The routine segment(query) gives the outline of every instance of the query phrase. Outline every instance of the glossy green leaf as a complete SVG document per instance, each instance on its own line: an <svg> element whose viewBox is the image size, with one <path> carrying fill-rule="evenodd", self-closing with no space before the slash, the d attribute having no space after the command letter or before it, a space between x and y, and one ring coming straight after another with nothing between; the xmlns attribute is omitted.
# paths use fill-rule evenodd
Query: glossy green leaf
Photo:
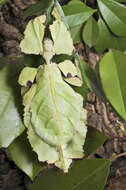
<svg viewBox="0 0 126 190"><path fill-rule="evenodd" d="M70 30L72 39L73 39L74 44L76 44L80 42L81 42L81 32L83 28L83 24L79 25L76 26L71 28Z"/></svg>
<svg viewBox="0 0 126 190"><path fill-rule="evenodd" d="M126 37L116 37L110 33L110 32L105 24L101 18L100 18L98 22L99 32L99 37L96 44L95 48L98 53L101 53L107 49L112 48L119 50L125 51L126 49Z"/></svg>
<svg viewBox="0 0 126 190"><path fill-rule="evenodd" d="M85 157L87 157L92 154L95 153L98 148L103 145L103 143L109 138L102 133L96 129L92 127L88 126L88 130L84 146L85 153Z"/></svg>
<svg viewBox="0 0 126 190"><path fill-rule="evenodd" d="M101 13L104 19L108 25L112 32L118 36L126 36L126 6L123 5L113 0L98 0L98 5Z"/></svg>
<svg viewBox="0 0 126 190"><path fill-rule="evenodd" d="M85 75L85 80L87 85L90 90L95 92L95 93L102 101L106 102L106 99L103 91L102 86L100 82L99 73L99 68L95 69L96 70L91 69L88 63L84 62L83 63L83 68Z"/></svg>
<svg viewBox="0 0 126 190"><path fill-rule="evenodd" d="M33 151L27 139L26 133L24 132L21 136L15 139L13 143L9 146L9 150L11 157L17 166L22 170L33 180L36 175L43 169L44 169L44 165L38 161L37 156Z"/></svg>
<svg viewBox="0 0 126 190"><path fill-rule="evenodd" d="M96 11L93 9L92 9L84 4L85 3L75 1L74 4L72 1L72 3L70 2L69 4L62 7L65 15L65 18L70 28L71 33L73 41L75 42L73 43L76 43L80 41L80 32L84 22Z"/></svg>
<svg viewBox="0 0 126 190"><path fill-rule="evenodd" d="M46 18L46 16L44 15L37 17L33 20L30 20L26 27L24 34L25 35L23 40L22 40L20 44L21 50L23 52L27 54L38 54L36 55L41 54L42 56L43 50L42 41L44 36L44 32L45 26L42 24L45 22Z"/></svg>
<svg viewBox="0 0 126 190"><path fill-rule="evenodd" d="M83 38L85 42L90 48L96 44L98 37L99 32L99 28L98 28L96 20L92 17L90 17L85 25L82 36L83 36Z"/></svg>
<svg viewBox="0 0 126 190"><path fill-rule="evenodd" d="M77 2L79 3L69 4L62 7L66 18L67 22L68 23L70 28L71 28L84 23L84 22L96 11L87 6L83 3L81 2Z"/></svg>
<svg viewBox="0 0 126 190"><path fill-rule="evenodd" d="M44 162L45 160L49 163L54 163L58 167L67 172L70 165L72 161L72 158L83 158L83 146L85 139L87 129L85 125L86 115L85 110L81 107L83 107L83 99L80 95L75 93L70 86L67 85L63 80L60 72L56 64L52 63L54 64L49 64L39 68L36 78L36 86L37 84L36 92L29 106L29 110L27 110L27 106L26 104L25 122L27 126L28 130L28 137L34 151L37 152L39 160Z"/></svg>
<svg viewBox="0 0 126 190"><path fill-rule="evenodd" d="M54 49L56 54L66 54L71 55L74 48L72 39L70 35L70 33L67 29L66 25L60 20L56 20L56 22L55 20L51 26L50 24L50 30L54 43Z"/></svg>
<svg viewBox="0 0 126 190"><path fill-rule="evenodd" d="M27 9L24 11L24 18L29 17L27 16L31 16L37 14L41 12L42 13L46 11L53 3L53 0L45 0L47 1L43 0L39 0L38 2L32 5Z"/></svg>
<svg viewBox="0 0 126 190"><path fill-rule="evenodd" d="M126 62L126 54L125 54L122 52L115 50L110 50L103 58L100 63L100 76L103 88L107 98L115 109L126 122L126 89L125 80Z"/></svg>
<svg viewBox="0 0 126 190"><path fill-rule="evenodd" d="M63 21L69 31L69 26L67 22L62 8L58 1L59 0L56 0L56 3L55 4L61 17L62 22Z"/></svg>
<svg viewBox="0 0 126 190"><path fill-rule="evenodd" d="M20 89L18 85L17 80L20 71L23 67L23 64L19 64L11 63L3 68L0 72L0 147L6 147L18 136L23 132L24 128L24 127L21 121L21 115L20 117L21 111L21 102Z"/></svg>
<svg viewBox="0 0 126 190"><path fill-rule="evenodd" d="M43 187L43 189L54 190L103 190L105 184L108 176L110 164L110 161L102 159L85 159L82 161L77 161L69 172L69 173L64 175L61 172L50 169L50 170L42 172L42 174L36 179L35 183L31 186L30 190L41 190Z"/></svg>
<svg viewBox="0 0 126 190"><path fill-rule="evenodd" d="M82 26L83 25L78 25L70 29L69 28L69 24L68 26L67 20L65 16L63 11L60 6L59 4L58 8L59 8L62 21L66 24L67 28L70 30L72 39L73 39L74 44L77 43L79 43L81 41L80 37L80 33ZM69 5L73 3L81 3L81 2L77 0L78 1L75 0L73 1L71 1L70 0ZM65 6L61 7L63 8Z"/></svg>
<svg viewBox="0 0 126 190"><path fill-rule="evenodd" d="M106 49L111 48L111 46L115 46L112 44L116 44L114 42L116 41L114 40L115 38L116 37L112 36L105 24L103 20L100 18L98 21L99 33L99 37L96 44L95 48L98 53L100 53L104 51Z"/></svg>

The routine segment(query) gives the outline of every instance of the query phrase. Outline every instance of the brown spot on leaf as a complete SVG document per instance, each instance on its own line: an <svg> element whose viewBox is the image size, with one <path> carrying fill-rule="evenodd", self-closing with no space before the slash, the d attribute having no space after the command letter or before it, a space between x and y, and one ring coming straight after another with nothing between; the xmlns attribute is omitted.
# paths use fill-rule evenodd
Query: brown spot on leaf
<svg viewBox="0 0 126 190"><path fill-rule="evenodd" d="M29 88L32 86L32 82L29 80L28 79L26 86Z"/></svg>
<svg viewBox="0 0 126 190"><path fill-rule="evenodd" d="M72 77L71 73L68 72L67 74L67 78L71 78Z"/></svg>

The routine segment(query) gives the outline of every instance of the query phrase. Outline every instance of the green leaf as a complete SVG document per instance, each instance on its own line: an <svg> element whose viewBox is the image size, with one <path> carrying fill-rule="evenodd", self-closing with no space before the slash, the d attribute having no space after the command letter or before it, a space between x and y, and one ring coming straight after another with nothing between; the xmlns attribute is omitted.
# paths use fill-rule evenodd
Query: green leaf
<svg viewBox="0 0 126 190"><path fill-rule="evenodd" d="M84 22L97 10L94 10L84 4L85 3L74 1L76 2L69 3L69 4L62 7L65 15L65 18L70 28L71 33L73 41L75 42L73 43L76 43L80 41L80 32Z"/></svg>
<svg viewBox="0 0 126 190"><path fill-rule="evenodd" d="M71 4L79 3L78 4L80 3L81 5L81 1L79 0L72 0L68 3Z"/></svg>
<svg viewBox="0 0 126 190"><path fill-rule="evenodd" d="M24 55L24 62L25 66L32 67L36 67L36 68L43 64L44 64L45 60L43 59L41 55L35 55L29 54L31 55L26 54L28 55Z"/></svg>
<svg viewBox="0 0 126 190"><path fill-rule="evenodd" d="M90 48L96 44L98 38L99 30L96 20L92 17L90 17L85 25L82 36L83 36L83 38L85 42Z"/></svg>
<svg viewBox="0 0 126 190"><path fill-rule="evenodd" d="M83 28L83 23L82 25L78 25L74 27L73 26L70 30L72 39L73 39L74 44L76 44L80 42L81 42L81 32Z"/></svg>
<svg viewBox="0 0 126 190"><path fill-rule="evenodd" d="M9 151L12 158L16 165L22 170L33 180L36 175L43 169L44 169L44 165L38 161L37 156L32 150L30 145L27 139L26 133L24 132L20 137L16 138L13 142L9 147Z"/></svg>
<svg viewBox="0 0 126 190"><path fill-rule="evenodd" d="M111 34L105 24L101 18L100 17L98 21L99 33L99 37L96 44L95 48L98 53L102 53L104 50L112 47L115 41L115 37L111 35Z"/></svg>
<svg viewBox="0 0 126 190"><path fill-rule="evenodd" d="M126 49L126 37L116 37L110 33L110 32L101 18L100 18L98 22L99 32L99 37L96 44L95 48L98 53L102 53L105 50L109 48L113 48L119 50L125 51Z"/></svg>
<svg viewBox="0 0 126 190"><path fill-rule="evenodd" d="M126 54L125 54L122 52L115 50L110 50L103 58L100 63L100 76L102 85L107 98L115 109L126 122L126 89L125 80L126 62Z"/></svg>
<svg viewBox="0 0 126 190"><path fill-rule="evenodd" d="M42 41L44 36L44 32L45 26L42 24L45 22L46 18L46 16L44 15L37 17L33 20L30 20L26 27L24 34L25 35L23 40L22 40L20 44L21 50L23 52L27 54L38 54L36 55L41 54L42 56L43 50Z"/></svg>
<svg viewBox="0 0 126 190"><path fill-rule="evenodd" d="M115 0L98 0L98 5L101 13L104 19L108 25L112 32L118 36L126 36L126 6L123 5L119 3L114 1Z"/></svg>
<svg viewBox="0 0 126 190"><path fill-rule="evenodd" d="M71 28L84 23L96 10L94 10L87 6L83 3L81 2L77 2L79 3L69 4L62 7L66 18L67 22L68 23L70 28Z"/></svg>
<svg viewBox="0 0 126 190"><path fill-rule="evenodd" d="M61 17L61 21L63 21L69 31L69 26L67 22L62 8L58 1L59 0L56 0L56 8L57 8L59 13Z"/></svg>
<svg viewBox="0 0 126 190"><path fill-rule="evenodd" d="M85 124L86 116L85 110L83 108L83 98L78 94L73 91L72 88L63 81L61 74L56 64L52 63L54 64L49 64L39 68L36 78L36 86L37 84L36 92L32 100L28 110L26 104L25 121L27 121L28 135L29 140L32 146L34 151L37 152L39 160L44 162L45 161L49 163L54 163L58 167L67 172L70 164L74 158L83 158L83 146L85 139L87 129Z"/></svg>
<svg viewBox="0 0 126 190"><path fill-rule="evenodd" d="M65 175L58 171L52 170L45 171L36 179L35 183L31 186L30 190L41 190L43 187L43 189L54 190L88 190L86 189L93 190L103 190L105 184L108 176L110 164L110 161L102 159L85 159L82 161L77 161L67 175L66 173Z"/></svg>
<svg viewBox="0 0 126 190"><path fill-rule="evenodd" d="M66 54L71 55L74 48L72 39L68 30L67 29L66 25L60 20L56 20L56 22L55 20L51 26L50 24L50 30L54 43L54 49L56 54Z"/></svg>
<svg viewBox="0 0 126 190"><path fill-rule="evenodd" d="M0 0L0 6L7 2L9 0Z"/></svg>
<svg viewBox="0 0 126 190"><path fill-rule="evenodd" d="M96 129L90 126L88 126L88 130L84 146L85 153L85 157L87 157L92 154L95 153L95 152L99 147L103 145L103 143L109 138L102 133Z"/></svg>
<svg viewBox="0 0 126 190"><path fill-rule="evenodd" d="M94 70L90 68L89 64L85 62L83 62L83 69L85 73L85 79L86 83L90 90L94 91L97 96L103 101L106 102L106 99L101 85L99 75L99 66L98 64L98 68Z"/></svg>
<svg viewBox="0 0 126 190"><path fill-rule="evenodd" d="M29 8L24 11L24 18L29 17L27 16L31 16L37 14L41 12L42 13L46 11L53 3L53 0L45 0L47 1L43 0L39 0L36 4L31 5Z"/></svg>
<svg viewBox="0 0 126 190"><path fill-rule="evenodd" d="M53 43L53 41L51 39L47 38L45 38L43 44L43 56L46 61L47 64L50 63L50 62L52 58L55 54Z"/></svg>
<svg viewBox="0 0 126 190"><path fill-rule="evenodd" d="M0 72L0 147L6 147L18 136L23 132L24 128L23 124L22 123L20 113L21 115L21 102L20 89L17 82L18 76L20 71L23 67L23 64L16 64L12 62L13 63L11 63L3 68Z"/></svg>

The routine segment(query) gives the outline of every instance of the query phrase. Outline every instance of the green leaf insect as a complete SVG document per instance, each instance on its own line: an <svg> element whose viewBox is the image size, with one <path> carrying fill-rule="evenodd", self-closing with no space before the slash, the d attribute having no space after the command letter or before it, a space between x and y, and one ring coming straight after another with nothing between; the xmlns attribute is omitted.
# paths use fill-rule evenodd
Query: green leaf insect
<svg viewBox="0 0 126 190"><path fill-rule="evenodd" d="M73 86L81 87L82 86L82 82L80 78L76 77L72 77L68 78L63 79L68 83Z"/></svg>
<svg viewBox="0 0 126 190"><path fill-rule="evenodd" d="M26 28L24 33L25 35L24 39L22 40L20 45L21 51L27 54L41 54L41 56L43 52L42 39L43 41L45 27L44 25L46 18L46 16L44 15L37 17L33 20L29 21L29 22Z"/></svg>
<svg viewBox="0 0 126 190"><path fill-rule="evenodd" d="M49 26L49 30L52 37L50 40L50 35L46 35L44 39L36 38L39 42L37 46L40 50L36 52L42 55L45 60L45 64L42 65L37 69L30 67L26 67L21 73L19 77L19 82L21 86L26 86L27 82L31 81L32 85L25 91L23 95L24 115L24 123L27 129L27 133L29 141L34 151L37 153L39 161L46 162L49 164L53 164L67 173L73 159L79 159L84 157L84 152L83 147L87 131L87 128L85 123L86 119L86 112L83 108L83 97L75 92L62 78L61 70L65 76L67 76L67 72L71 72L72 78L76 77L78 74L78 70L71 61L67 60L60 64L52 63L52 59L55 54L66 54L71 55L74 49L72 40L70 34L65 25L61 20L57 9L54 8L53 15L56 20ZM37 26L38 20L34 20L34 26ZM39 36L43 35L43 31L39 30ZM28 53L34 53L30 51L30 45L28 48ZM25 52L25 47L22 46L22 51ZM26 28L28 34L30 32L28 28ZM40 43L42 48L39 47ZM41 15L40 18L44 18ZM26 40L26 34L24 40ZM32 41L32 35L31 38Z"/></svg>
<svg viewBox="0 0 126 190"><path fill-rule="evenodd" d="M82 158L84 155L83 150L83 146L85 139L87 128L85 124L86 114L85 110L83 108L83 98L78 94L74 92L72 88L63 81L60 71L58 67L55 63L46 65L42 66L38 69L36 77L36 91L31 101L27 98L24 116L25 124L28 129L28 137L31 145L33 149L38 155L39 160L43 162L47 161L46 162L50 164L54 164L65 172L68 172L68 169L73 159ZM30 89L31 94L29 90L25 95L31 97L34 91Z"/></svg>
<svg viewBox="0 0 126 190"><path fill-rule="evenodd" d="M53 45L53 41L51 39L47 38L46 38L43 43L44 53L43 51L43 56L46 61L47 64L51 62L50 61L52 58L54 54L55 56L54 46Z"/></svg>

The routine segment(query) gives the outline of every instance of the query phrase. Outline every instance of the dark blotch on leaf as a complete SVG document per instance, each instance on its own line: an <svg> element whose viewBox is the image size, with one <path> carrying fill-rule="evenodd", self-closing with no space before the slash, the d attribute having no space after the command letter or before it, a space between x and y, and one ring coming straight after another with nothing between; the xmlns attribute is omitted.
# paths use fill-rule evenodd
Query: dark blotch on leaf
<svg viewBox="0 0 126 190"><path fill-rule="evenodd" d="M72 77L71 73L68 72L67 74L67 78L71 78Z"/></svg>
<svg viewBox="0 0 126 190"><path fill-rule="evenodd" d="M26 82L28 83L26 84L29 89L32 85L32 82L30 80Z"/></svg>

